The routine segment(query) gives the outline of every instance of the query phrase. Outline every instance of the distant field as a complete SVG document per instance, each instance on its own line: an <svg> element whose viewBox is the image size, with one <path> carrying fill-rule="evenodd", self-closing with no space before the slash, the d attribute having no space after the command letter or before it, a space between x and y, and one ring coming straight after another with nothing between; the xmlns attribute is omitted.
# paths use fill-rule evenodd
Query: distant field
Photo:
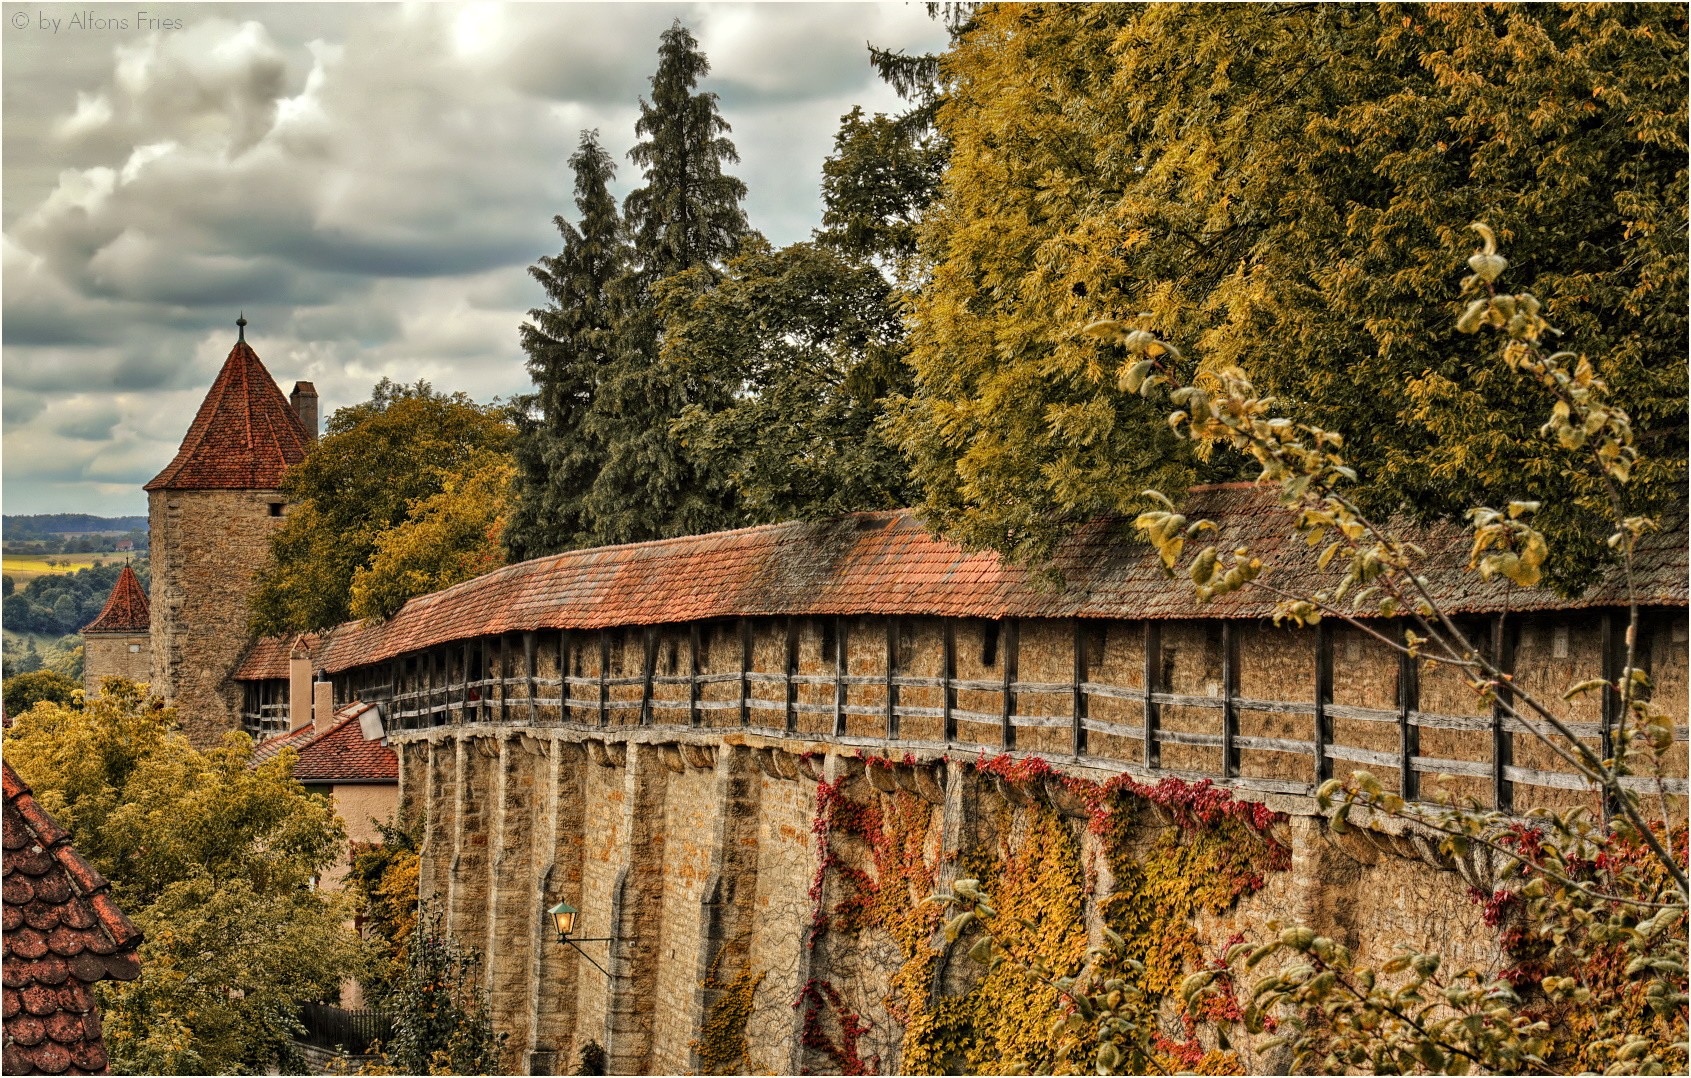
<svg viewBox="0 0 1691 1078"><path fill-rule="evenodd" d="M80 569L94 567L94 558L89 555L73 555L53 558L58 564L49 566L45 557L4 556L3 561L3 573L12 577L15 583L19 585L43 575L72 573ZM126 555L102 555L99 560L106 564L115 564Z"/></svg>

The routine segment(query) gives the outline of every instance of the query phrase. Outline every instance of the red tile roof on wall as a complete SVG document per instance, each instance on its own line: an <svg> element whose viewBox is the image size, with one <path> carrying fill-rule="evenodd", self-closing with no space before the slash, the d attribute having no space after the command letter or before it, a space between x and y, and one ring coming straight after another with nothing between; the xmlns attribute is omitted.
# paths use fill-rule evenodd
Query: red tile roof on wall
<svg viewBox="0 0 1691 1078"><path fill-rule="evenodd" d="M278 489L284 470L303 459L309 443L308 433L253 349L243 341L235 345L197 413L174 460L146 486L145 490Z"/></svg>
<svg viewBox="0 0 1691 1078"><path fill-rule="evenodd" d="M320 734L311 726L266 740L255 749L255 760L269 759L286 748L293 748L300 755L293 771L294 777L303 783L398 783L397 755L382 739L365 740L360 719L372 705L356 702L337 711L330 728Z"/></svg>
<svg viewBox="0 0 1691 1078"><path fill-rule="evenodd" d="M1184 576L1170 580L1151 549L1125 522L1100 522L1080 529L1055 558L1067 581L1063 590L1040 590L1024 568L1005 564L991 552L972 552L931 534L911 511L852 514L814 523L789 523L621 546L573 551L512 565L409 602L387 623L347 622L315 642L313 666L336 672L445 642L516 630L657 624L742 615L886 615L975 617L1194 618L1257 618L1271 615L1275 600L1258 589L1245 589L1204 605ZM1332 585L1337 577L1316 572L1317 548L1309 548L1289 527L1273 491L1246 483L1193 489L1182 512L1216 521L1220 530L1214 541L1223 551L1244 543L1274 568L1262 580L1301 593ZM1425 573L1449 613L1565 609L1622 604L1626 593L1617 571L1578 599L1566 600L1545 589L1522 589L1497 578L1487 583L1466 570L1471 535L1462 527L1443 525L1404 531L1430 553ZM1683 518L1647 539L1635 569L1640 601L1658 606L1687 604L1686 524ZM286 676L286 648L267 643L255 648L236 676L247 680Z"/></svg>
<svg viewBox="0 0 1691 1078"><path fill-rule="evenodd" d="M100 615L81 632L146 633L150 626L150 615L148 598L132 568L125 565Z"/></svg>
<svg viewBox="0 0 1691 1078"><path fill-rule="evenodd" d="M143 934L110 900L107 881L72 848L69 834L44 811L9 764L1 764L4 785L3 836L4 964L3 968L4 1074L103 1074L109 1071L92 986L103 979L133 980L141 971L135 953Z"/></svg>

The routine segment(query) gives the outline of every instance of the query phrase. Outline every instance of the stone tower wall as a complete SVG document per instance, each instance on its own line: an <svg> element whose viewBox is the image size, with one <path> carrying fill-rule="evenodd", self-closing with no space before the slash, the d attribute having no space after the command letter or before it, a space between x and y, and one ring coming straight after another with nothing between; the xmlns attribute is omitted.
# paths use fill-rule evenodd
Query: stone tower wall
<svg viewBox="0 0 1691 1078"><path fill-rule="evenodd" d="M91 696L97 694L102 679L106 677L120 677L143 683L150 680L152 658L150 636L145 633L85 633L82 637L84 649L84 689Z"/></svg>
<svg viewBox="0 0 1691 1078"><path fill-rule="evenodd" d="M148 497L152 555L151 604L151 687L178 708L183 728L195 745L212 745L224 732L240 728L241 685L231 677L249 642L247 602L254 572L266 562L271 534L284 518L271 515L271 506L283 502L278 491L153 490Z"/></svg>

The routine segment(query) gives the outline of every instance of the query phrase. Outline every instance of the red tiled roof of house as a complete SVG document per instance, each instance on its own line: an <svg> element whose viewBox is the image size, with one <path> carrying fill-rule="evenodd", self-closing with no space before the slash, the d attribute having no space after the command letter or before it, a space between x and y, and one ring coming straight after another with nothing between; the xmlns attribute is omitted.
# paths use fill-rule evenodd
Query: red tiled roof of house
<svg viewBox="0 0 1691 1078"><path fill-rule="evenodd" d="M273 758L285 749L292 748L297 752L309 744L316 737L316 731L312 724L307 723L298 729L266 739L255 746L252 761L254 765L261 763Z"/></svg>
<svg viewBox="0 0 1691 1078"><path fill-rule="evenodd" d="M3 970L4 1074L105 1074L109 1069L92 986L103 979L133 980L141 971L135 952L143 934L110 900L107 881L72 848L69 834L44 811L9 764L1 764L4 785L3 834L4 965Z"/></svg>
<svg viewBox="0 0 1691 1078"><path fill-rule="evenodd" d="M150 625L149 601L134 571L127 564L123 569L100 615L81 631L85 633L94 632L133 633L147 632Z"/></svg>
<svg viewBox="0 0 1691 1078"><path fill-rule="evenodd" d="M993 552L972 552L930 533L911 510L847 515L813 523L791 523L558 554L505 567L438 592L411 600L387 622L347 622L316 641L312 660L318 669L337 671L450 641L509 631L670 623L742 615L895 615L960 617L1257 618L1272 614L1274 598L1252 588L1201 604L1184 578L1169 580L1152 550L1125 521L1101 521L1080 529L1056 554L1066 585L1060 590L1040 588L1023 567L1004 564ZM1292 591L1314 591L1335 581L1315 568L1319 552L1292 532L1271 488L1230 484L1192 490L1182 510L1188 517L1213 519L1220 527L1213 541L1224 550L1245 543L1274 568L1264 579ZM1425 570L1432 589L1451 613L1566 609L1623 604L1625 584L1614 570L1579 599L1563 599L1550 590L1516 588L1499 577L1487 583L1466 570L1471 533L1452 524L1402 530L1430 553ZM1687 603L1686 538L1683 514L1643 543L1634 572L1641 603L1681 606ZM261 644L235 676L250 679L286 676L285 649Z"/></svg>
<svg viewBox="0 0 1691 1078"><path fill-rule="evenodd" d="M201 406L172 462L145 486L145 490L277 489L284 470L303 459L309 444L309 437L298 417L252 348L242 340L235 345Z"/></svg>
<svg viewBox="0 0 1691 1078"><path fill-rule="evenodd" d="M356 702L339 710L328 729L319 733L313 725L266 740L255 749L255 761L271 758L286 748L293 748L299 756L293 770L294 777L304 783L377 783L398 781L397 756L381 737L369 741L364 737L361 719L372 705Z"/></svg>

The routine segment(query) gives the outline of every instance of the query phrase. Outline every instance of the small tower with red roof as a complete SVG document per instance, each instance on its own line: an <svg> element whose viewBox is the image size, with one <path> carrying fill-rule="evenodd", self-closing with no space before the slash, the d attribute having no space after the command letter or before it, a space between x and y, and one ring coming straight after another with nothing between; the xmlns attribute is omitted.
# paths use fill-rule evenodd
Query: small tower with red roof
<svg viewBox="0 0 1691 1078"><path fill-rule="evenodd" d="M134 570L125 565L100 615L82 630L84 653L84 689L91 696L96 694L103 678L113 675L144 683L150 679L151 652L149 602Z"/></svg>
<svg viewBox="0 0 1691 1078"><path fill-rule="evenodd" d="M244 337L245 316L237 322L242 332L188 430L175 459L148 484L151 556L150 669L152 690L177 707L184 730L196 744L212 744L226 731L240 728L240 688L230 678L249 641L247 602L254 572L266 563L270 538L288 508L280 490L283 473L303 458L316 432L307 428Z"/></svg>

